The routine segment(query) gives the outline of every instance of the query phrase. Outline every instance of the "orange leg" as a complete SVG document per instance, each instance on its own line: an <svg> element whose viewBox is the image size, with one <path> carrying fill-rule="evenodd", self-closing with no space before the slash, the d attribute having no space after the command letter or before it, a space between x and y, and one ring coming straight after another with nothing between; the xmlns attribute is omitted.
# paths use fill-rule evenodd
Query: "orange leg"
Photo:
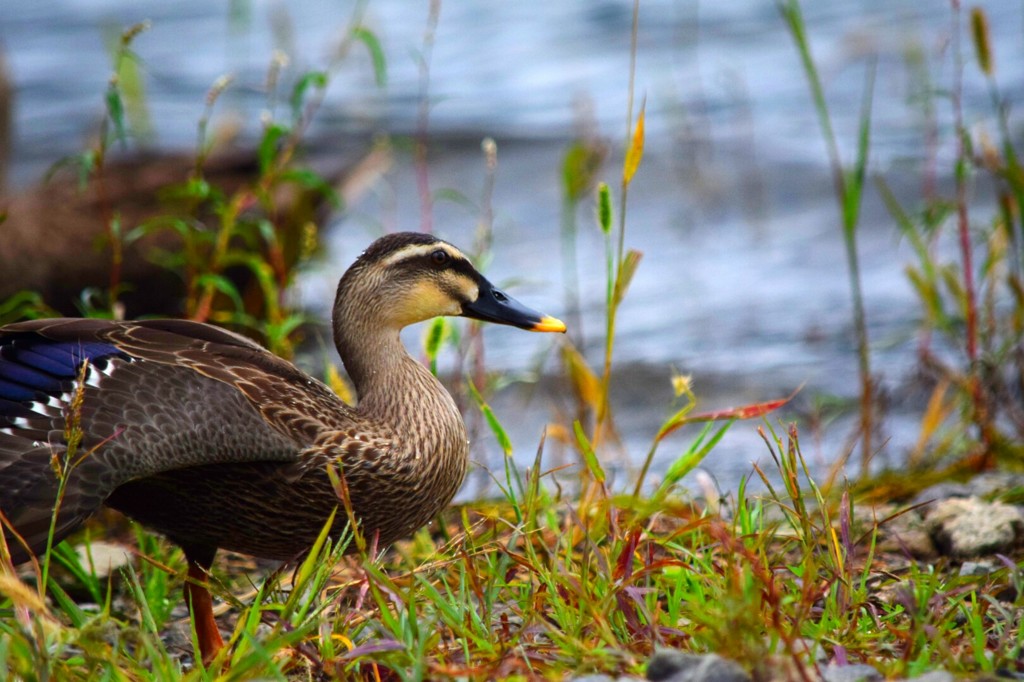
<svg viewBox="0 0 1024 682"><path fill-rule="evenodd" d="M196 562L189 560L189 566L188 575L190 580L185 583L185 599L190 609L192 621L194 625L198 642L200 656L204 665L209 664L224 644L213 613L212 598L206 586L207 576L207 571Z"/></svg>

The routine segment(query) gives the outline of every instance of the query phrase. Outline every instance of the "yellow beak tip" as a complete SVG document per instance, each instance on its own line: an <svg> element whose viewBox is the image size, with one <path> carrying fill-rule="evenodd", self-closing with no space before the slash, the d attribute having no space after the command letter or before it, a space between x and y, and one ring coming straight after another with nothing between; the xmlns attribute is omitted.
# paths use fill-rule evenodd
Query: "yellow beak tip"
<svg viewBox="0 0 1024 682"><path fill-rule="evenodd" d="M556 318L548 316L544 316L537 324L532 327L532 331L543 332L553 332L562 333L566 332L566 326L562 321Z"/></svg>

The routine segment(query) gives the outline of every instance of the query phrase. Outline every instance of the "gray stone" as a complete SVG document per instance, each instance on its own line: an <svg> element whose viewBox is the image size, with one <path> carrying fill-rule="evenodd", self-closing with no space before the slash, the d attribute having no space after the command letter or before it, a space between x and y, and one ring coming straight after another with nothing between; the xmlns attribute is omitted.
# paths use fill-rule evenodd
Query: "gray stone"
<svg viewBox="0 0 1024 682"><path fill-rule="evenodd" d="M1017 487L1024 487L1024 475L1015 473L1001 472L985 472L974 477L970 480L965 482L944 482L931 486L917 494L911 504L915 504L932 501L933 505L927 505L922 508L922 514L927 516L935 502L951 498L960 497L964 498L973 496L987 498Z"/></svg>
<svg viewBox="0 0 1024 682"><path fill-rule="evenodd" d="M646 675L651 682L750 682L751 677L738 663L721 657L716 654L708 654L700 655L665 649L655 652L648 664Z"/></svg>
<svg viewBox="0 0 1024 682"><path fill-rule="evenodd" d="M920 513L924 516L928 516L934 508L937 503L947 499L970 497L972 493L971 488L966 483L944 482L929 487L921 491L914 497L909 506L925 505L920 508Z"/></svg>
<svg viewBox="0 0 1024 682"><path fill-rule="evenodd" d="M809 638L798 638L793 643L793 651L798 656L806 656L818 664L824 664L827 660L827 654L822 646L816 640Z"/></svg>
<svg viewBox="0 0 1024 682"><path fill-rule="evenodd" d="M967 482L973 496L987 497L1019 487L1024 486L1024 475L1017 473L995 471L980 473Z"/></svg>
<svg viewBox="0 0 1024 682"><path fill-rule="evenodd" d="M881 538L877 549L881 552L905 553L914 558L923 559L935 557L937 552L928 528L925 522L917 511L911 510L892 518L879 527Z"/></svg>
<svg viewBox="0 0 1024 682"><path fill-rule="evenodd" d="M844 666L830 665L825 667L822 671L822 679L826 682L877 682L885 678L878 670L867 664L853 664Z"/></svg>
<svg viewBox="0 0 1024 682"><path fill-rule="evenodd" d="M986 502L976 497L947 499L937 503L926 519L928 528L937 547L945 554L960 558L966 558L1008 551L1024 536L1024 515L1016 507L1000 502Z"/></svg>
<svg viewBox="0 0 1024 682"><path fill-rule="evenodd" d="M977 576L983 576L993 572L997 569L994 563L989 561L964 561L960 568L959 573L960 577Z"/></svg>

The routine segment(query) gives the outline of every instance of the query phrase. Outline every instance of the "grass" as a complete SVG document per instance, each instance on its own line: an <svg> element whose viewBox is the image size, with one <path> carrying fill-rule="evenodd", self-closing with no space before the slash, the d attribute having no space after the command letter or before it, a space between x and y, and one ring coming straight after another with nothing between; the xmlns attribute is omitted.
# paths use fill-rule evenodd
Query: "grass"
<svg viewBox="0 0 1024 682"><path fill-rule="evenodd" d="M921 440L903 475L850 485L814 481L800 449L800 429L774 417L786 398L713 413L700 413L687 376L672 377L679 403L651 439L650 449L626 487L610 488L604 470L616 446L611 401L616 317L641 256L628 248L626 195L644 153L644 113L630 107L618 205L603 177L604 143L586 138L570 143L562 168L564 181L563 268L575 273L576 208L591 201L607 245L605 320L583 322L604 330L600 367L593 369L582 352L583 337L562 344L561 369L577 400L572 421L549 430L578 454L575 476L546 469L544 440L531 466L522 468L509 455L492 475L500 496L447 509L437 523L387 550L356 536L334 544L324 535L302 563L271 570L230 555L217 561L211 582L233 629L228 647L207 667L193 660L180 597L185 565L179 549L137 527L127 531L138 558L108 577L64 544L51 548L38 564L18 574L0 553L0 678L29 680L398 679L553 679L590 672L642 676L647 659L662 646L737 659L758 678L817 679L821 661L870 663L890 677L907 677L941 667L960 675L1022 670L1024 577L1019 557L996 557L992 572L961 576L955 561L924 562L882 546L902 510L874 502L908 497L925 483L1019 458L1024 423L1014 411L1011 378L1020 371L1024 303L1021 256L1024 187L1003 100L991 76L995 51L987 40L983 12L974 10L970 26L979 64L1000 115L1001 145L979 149L959 120L955 196L923 195L920 207L906 207L876 179L901 234L914 248L908 275L920 297L925 339L944 337L963 353L941 361L921 353L936 378L933 396L922 415ZM323 190L322 182L295 162L302 134L331 75L315 71L293 85L286 119L267 122L259 148L261 175L250 185L227 197L203 182L209 110L200 121L196 173L179 191L194 208L190 219L164 216L137 227L111 224L111 244L145 230L179 230L185 246L161 261L186 281L188 315L242 329L288 355L300 337L301 312L288 309L283 292L313 251L303 244L316 234L281 236L272 224L274 187L289 182ZM736 420L757 418L771 465L727 495L697 501L681 484ZM870 313L859 294L856 231L867 174L871 78L853 168L832 156L857 329ZM429 359L454 346L468 367L462 396L510 455L502 420L487 403L494 384L478 364L476 332L438 323L431 326L426 345ZM129 135L137 78L130 76L132 28L120 43L100 146L78 159L89 178L101 173L106 148ZM938 261L939 241L951 238L962 246L968 207L962 185L973 172L993 178L1000 212L988 225L968 225L968 245L959 264ZM798 3L781 5L804 66L830 150L837 147ZM858 335L864 462L877 448L869 432L877 419L866 332ZM28 291L0 306L2 319L48 314L47 303ZM665 438L684 429L691 436L674 462L656 476L651 465ZM356 15L351 38L371 51L378 81L387 73L378 42ZM425 206L432 201L425 163L426 107L416 142L417 181ZM116 315L118 249L113 245L111 280L98 315ZM243 292L227 272L239 264L255 275L255 289ZM482 215L489 216L496 150L490 149ZM432 27L425 42L421 78L427 88ZM483 219L479 245L486 252L491 221ZM265 210L256 217L239 209L254 201ZM573 277L567 277L569 304L578 303ZM213 108L225 83L212 88L207 107Z"/></svg>
<svg viewBox="0 0 1024 682"><path fill-rule="evenodd" d="M327 541L297 568L274 574L246 590L245 579L221 569L215 573L221 595L234 604L232 646L206 670L192 669L186 679L237 679L305 674L374 679L557 677L567 672L639 673L657 646L716 652L746 663L760 676L777 675L780 669L811 680L816 650L843 661L871 661L889 675L909 675L939 666L955 671L992 671L1016 666L1023 645L1015 603L998 593L1020 587L1024 576L1013 562L981 577L961 577L946 567L878 559L876 545L880 527L846 494L833 501L808 478L795 433L764 433L784 486L755 497L741 487L719 515L673 494L656 505L613 493L595 479L586 480L579 495L560 495L544 484L541 459L521 473L510 462L501 500L453 508L445 516L440 539L424 530L386 554L346 559ZM132 671L132 679L164 679L181 674L179 654L161 639L178 589L168 590L168 566L181 566L179 551L148 536L142 549L150 558L105 584L91 584L99 607L81 608L52 586L48 606L33 588L6 577L5 592L16 616L3 621L6 673L22 679L92 679L101 671Z"/></svg>

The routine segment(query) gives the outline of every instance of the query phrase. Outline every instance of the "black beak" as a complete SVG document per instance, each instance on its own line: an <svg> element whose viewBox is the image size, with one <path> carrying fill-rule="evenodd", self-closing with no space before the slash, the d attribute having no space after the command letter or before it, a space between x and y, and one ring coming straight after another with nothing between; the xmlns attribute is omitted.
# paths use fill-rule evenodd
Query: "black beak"
<svg viewBox="0 0 1024 682"><path fill-rule="evenodd" d="M542 332L565 332L566 328L563 322L555 318L545 315L527 307L495 287L482 276L478 282L479 292L477 300L463 305L462 316L485 321L515 326L526 330Z"/></svg>

